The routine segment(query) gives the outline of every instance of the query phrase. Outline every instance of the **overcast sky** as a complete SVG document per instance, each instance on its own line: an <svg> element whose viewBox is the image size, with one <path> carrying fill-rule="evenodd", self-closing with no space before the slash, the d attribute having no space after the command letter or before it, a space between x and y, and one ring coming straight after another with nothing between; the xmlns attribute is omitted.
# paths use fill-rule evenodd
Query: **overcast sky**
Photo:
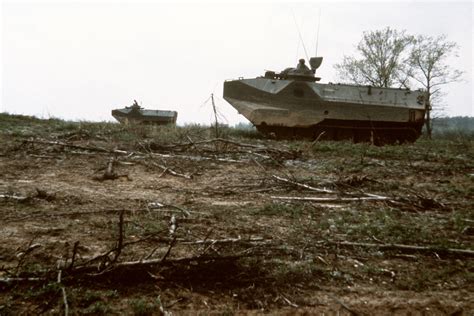
<svg viewBox="0 0 474 316"><path fill-rule="evenodd" d="M134 98L146 108L178 111L178 123L210 123L212 118L210 104L202 105L213 92L220 111L230 124L247 121L222 99L222 84L225 79L260 76L267 69L279 71L287 67L296 65L298 59L306 56L295 25L296 20L309 55L315 54L318 19L320 15L318 55L325 58L318 72L323 82L337 82L333 64L341 62L343 55L354 55L354 48L361 38L363 31L381 29L389 26L409 33L437 36L443 34L460 45L459 57L448 60L451 66L465 71L464 82L447 85L444 89L448 115L474 116L473 103L473 6L471 1L457 2L423 2L413 1L391 2L257 2L194 2L190 3L162 2L63 1L45 2L3 1L1 9L1 112L5 112L77 120L113 120L109 112L113 109L131 105Z"/></svg>

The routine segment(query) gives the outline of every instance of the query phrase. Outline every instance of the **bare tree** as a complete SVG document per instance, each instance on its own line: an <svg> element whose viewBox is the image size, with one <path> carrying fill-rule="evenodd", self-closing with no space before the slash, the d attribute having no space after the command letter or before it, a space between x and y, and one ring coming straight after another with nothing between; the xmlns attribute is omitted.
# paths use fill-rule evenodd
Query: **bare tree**
<svg viewBox="0 0 474 316"><path fill-rule="evenodd" d="M390 87L397 83L402 86L406 87L409 72L406 68L407 48L413 41L413 37L405 34L405 31L398 31L388 27L382 30L370 31L364 32L362 39L356 47L359 54L360 58L348 56L344 56L342 63L334 65L340 79L362 85L371 85L377 87Z"/></svg>
<svg viewBox="0 0 474 316"><path fill-rule="evenodd" d="M432 134L432 125L431 123L433 106L441 99L441 86L460 80L463 73L461 70L454 69L447 64L447 59L452 56L457 56L458 45L454 42L447 41L446 36L442 35L437 37L424 36L420 35L415 39L411 49L408 61L410 66L409 70L406 74L425 89L427 93L425 104L425 124L428 136L430 139Z"/></svg>

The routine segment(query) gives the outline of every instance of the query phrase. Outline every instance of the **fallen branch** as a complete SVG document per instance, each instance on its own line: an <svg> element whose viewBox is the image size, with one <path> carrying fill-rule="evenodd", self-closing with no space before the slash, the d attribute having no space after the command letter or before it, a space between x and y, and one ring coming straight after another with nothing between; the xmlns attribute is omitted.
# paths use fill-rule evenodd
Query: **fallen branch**
<svg viewBox="0 0 474 316"><path fill-rule="evenodd" d="M68 270L71 270L73 268L75 261L75 259L76 257L79 244L79 241L77 241L74 243L73 250L71 260L71 262L68 268Z"/></svg>
<svg viewBox="0 0 474 316"><path fill-rule="evenodd" d="M166 311L164 305L163 307L163 303L162 303L160 295L158 295L157 300L159 307L160 315L165 316L170 316L172 315L171 312Z"/></svg>
<svg viewBox="0 0 474 316"><path fill-rule="evenodd" d="M191 175L183 174L177 172L171 169L170 168L163 165L158 164L154 162L151 163L151 164L162 169L163 171L162 175L166 173L168 173L174 176L179 177L185 178L188 179L192 179L192 177ZM161 175L160 176L161 178Z"/></svg>
<svg viewBox="0 0 474 316"><path fill-rule="evenodd" d="M91 258L86 261L82 266L85 266L90 263L99 259L103 259L103 264L110 260L109 255L115 252L114 256L110 263L115 263L120 255L124 247L133 244L147 239L147 238L137 241L125 243L123 241L123 231L124 217L125 209L121 209L123 210L119 210L118 236L117 246L107 251L107 252Z"/></svg>
<svg viewBox="0 0 474 316"><path fill-rule="evenodd" d="M0 282L4 283L21 282L36 282L43 281L47 280L45 278L35 277L27 277L23 278L19 277L8 277L6 278L0 278Z"/></svg>
<svg viewBox="0 0 474 316"><path fill-rule="evenodd" d="M115 172L114 171L114 158L110 158L110 159L107 165L106 171L104 175L104 179L115 179L117 176Z"/></svg>
<svg viewBox="0 0 474 316"><path fill-rule="evenodd" d="M175 216L173 214L170 219L169 226L169 233L171 237L173 237L176 231L177 227L177 221Z"/></svg>
<svg viewBox="0 0 474 316"><path fill-rule="evenodd" d="M176 235L175 235L170 243L166 253L165 253L161 259L161 262L165 262L165 261L171 252L171 250L175 244L176 242L176 237L177 239Z"/></svg>
<svg viewBox="0 0 474 316"><path fill-rule="evenodd" d="M323 188L325 189L316 188L305 184L300 183L284 178L274 175L272 177L277 180L283 182L287 183L300 187L313 191L321 193L324 193L335 194L336 192L332 190L327 189Z"/></svg>
<svg viewBox="0 0 474 316"><path fill-rule="evenodd" d="M114 180L120 177L114 170L115 159L113 158L114 157L110 158L105 169L105 171L103 175L99 176L96 176L92 179L99 181L110 180Z"/></svg>
<svg viewBox="0 0 474 316"><path fill-rule="evenodd" d="M261 237L250 238L248 239L243 239L239 237L240 238L235 238L219 239L217 240L213 239L209 239L193 241L181 242L181 244L189 245L212 244L234 243L241 242L250 242L248 243L257 242L264 242L268 240Z"/></svg>
<svg viewBox="0 0 474 316"><path fill-rule="evenodd" d="M193 211L189 211L180 207L173 205L169 204L165 204L158 202L152 202L147 205L147 206L150 211L150 209L154 210L164 208L171 208L176 209L182 212L185 216L185 217L189 217L191 214L189 213L194 213L204 215L210 215L205 213Z"/></svg>
<svg viewBox="0 0 474 316"><path fill-rule="evenodd" d="M17 257L19 258L17 265L15 269L15 275L18 275L21 268L26 259L27 255L28 255L36 249L41 247L41 244L37 243L33 245L34 240L38 237L37 236L36 234L30 241L27 246L27 248L17 253Z"/></svg>
<svg viewBox="0 0 474 316"><path fill-rule="evenodd" d="M328 197L330 198L322 197L300 197L278 196L271 196L272 199L279 200L302 201L317 202L321 203L336 202L350 202L357 201L386 200L390 200L390 198L381 196L376 196L354 197Z"/></svg>
<svg viewBox="0 0 474 316"><path fill-rule="evenodd" d="M296 304L292 302L287 298L281 294L280 293L280 297L290 306L294 308L298 308L299 306Z"/></svg>
<svg viewBox="0 0 474 316"><path fill-rule="evenodd" d="M294 159L300 155L300 152L287 150L268 147L257 145L242 143L226 139L220 138L215 138L213 139L205 140L201 141L193 142L171 145L152 145L155 149L172 151L180 148L193 147L197 146L197 145L221 143L243 148L247 148L252 149L244 152L246 153L255 155L260 156L266 159L272 158L265 155L258 154L263 153L276 155L288 159ZM149 150L149 154L155 155L163 157L168 157L185 158L195 160L206 160L211 159L219 161L228 162L245 162L241 161L230 159L203 157L176 155L165 154L151 153ZM216 150L212 151L215 152Z"/></svg>
<svg viewBox="0 0 474 316"><path fill-rule="evenodd" d="M69 315L69 309L65 287L63 287L61 288L63 297L64 311L64 315L67 316Z"/></svg>
<svg viewBox="0 0 474 316"><path fill-rule="evenodd" d="M156 153L152 153L151 155L163 158L170 158L183 159L195 161L215 161L233 163L248 163L249 160L240 160L221 158L216 157L198 156L180 155L162 154Z"/></svg>
<svg viewBox="0 0 474 316"><path fill-rule="evenodd" d="M121 253L123 245L123 232L124 214L125 210L121 210L119 214L119 224L118 226L119 230L118 243L117 241L116 253L112 262L113 263L117 261L119 256Z"/></svg>
<svg viewBox="0 0 474 316"><path fill-rule="evenodd" d="M83 257L82 259L86 261L77 267L77 269L81 269L88 266L89 265L93 262L103 259L106 263L108 259L109 261L109 257L112 253L117 252L117 247L111 249L104 253L91 257ZM167 238L152 236L148 236L138 240L127 242L123 242L122 246L122 250L126 247L127 247L131 245L143 242L152 240L160 242L169 242L171 238Z"/></svg>
<svg viewBox="0 0 474 316"><path fill-rule="evenodd" d="M54 216L56 217L61 216L78 216L82 215L99 214L104 214L120 212L122 210L112 209L105 209L101 210L80 211L74 212L65 212L53 213L55 214L50 213L34 214L16 218L10 218L4 219L3 223L4 222L9 222L22 221L26 219L33 218L49 217ZM133 210L136 211L147 211L147 209L136 209L138 210ZM128 211L132 211L130 210L125 210Z"/></svg>
<svg viewBox="0 0 474 316"><path fill-rule="evenodd" d="M22 142L27 143L40 144L49 145L60 146L77 149L96 152L110 153L117 154L129 154L128 152L120 150L111 150L99 147L84 146L65 143L57 141L32 140L25 140Z"/></svg>
<svg viewBox="0 0 474 316"><path fill-rule="evenodd" d="M31 197L26 197L14 195L4 194L0 194L0 198L2 199L9 200L24 201L30 198Z"/></svg>
<svg viewBox="0 0 474 316"><path fill-rule="evenodd" d="M352 309L347 305L339 299L333 295L329 293L328 292L328 296L335 300L338 303L352 315L356 316L360 315L360 314Z"/></svg>
<svg viewBox="0 0 474 316"><path fill-rule="evenodd" d="M283 153L291 154L291 152L283 150L268 147L255 145L244 143L242 143L226 139L220 138L215 138L213 139L205 140L179 144L167 146L161 146L162 148L171 149L179 147L188 147L203 144L208 144L218 142L234 145L240 147L256 149L264 151L278 152Z"/></svg>
<svg viewBox="0 0 474 316"><path fill-rule="evenodd" d="M450 254L469 256L474 256L474 250L467 249L445 248L438 247L434 246L429 247L425 246L408 245L400 244L373 244L369 243L347 242L343 242L329 241L328 244L330 244L345 247L353 247L374 248L392 250L397 250L415 252L413 251L424 252L434 252Z"/></svg>
<svg viewBox="0 0 474 316"><path fill-rule="evenodd" d="M174 259L167 259L163 261L163 258L157 258L145 260L141 260L121 262L117 262L108 266L104 269L99 271L99 274L109 273L117 269L124 268L139 268L155 266L159 265L162 266L168 266L178 264L188 264L194 262L226 261L227 260L237 260L245 257L249 257L254 256L254 254L243 252L235 255L225 256L204 256L190 257ZM96 276L98 271L96 266L86 265L88 266L84 266L78 267L71 272L76 275L82 273L92 273Z"/></svg>
<svg viewBox="0 0 474 316"><path fill-rule="evenodd" d="M68 304L66 291L64 285L62 285L61 281L62 271L60 268L58 271L57 282L61 288L62 295L64 307L64 315L67 316L69 315L69 306ZM59 265L58 266L59 268Z"/></svg>
<svg viewBox="0 0 474 316"><path fill-rule="evenodd" d="M335 191L324 188L323 189L317 188L304 184L274 175L272 177L277 180L294 185L300 187L313 191L321 193L336 194L338 193ZM392 200L392 198L387 197L379 195L364 192L360 192L366 196L366 197L344 198L337 198L337 201L353 201L348 199L362 200ZM330 202L334 202L336 201L328 200Z"/></svg>

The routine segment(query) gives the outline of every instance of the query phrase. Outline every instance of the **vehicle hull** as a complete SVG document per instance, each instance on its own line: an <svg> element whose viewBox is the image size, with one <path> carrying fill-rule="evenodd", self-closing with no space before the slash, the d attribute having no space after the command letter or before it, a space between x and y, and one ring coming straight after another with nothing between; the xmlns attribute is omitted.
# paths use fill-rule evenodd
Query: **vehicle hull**
<svg viewBox="0 0 474 316"><path fill-rule="evenodd" d="M140 124L165 125L175 125L177 118L177 112L175 111L149 110L132 108L133 107L127 107L125 108L112 110L112 116L118 121L123 124L133 124L131 125Z"/></svg>
<svg viewBox="0 0 474 316"><path fill-rule="evenodd" d="M335 84L324 84L306 81L270 79L266 78L256 78L228 81L224 82L224 99L232 105L241 114L256 126L259 131L280 138L315 138L336 140L351 139L356 142L365 141L384 143L405 142L413 142L420 136L424 118L424 105L422 101L423 92L397 89Z"/></svg>

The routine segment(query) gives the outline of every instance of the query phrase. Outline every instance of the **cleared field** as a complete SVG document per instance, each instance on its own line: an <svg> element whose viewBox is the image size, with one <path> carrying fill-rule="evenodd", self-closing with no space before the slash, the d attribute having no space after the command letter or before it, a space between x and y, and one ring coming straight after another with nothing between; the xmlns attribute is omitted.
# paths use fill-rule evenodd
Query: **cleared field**
<svg viewBox="0 0 474 316"><path fill-rule="evenodd" d="M0 315L37 314L134 314L138 315L179 314L302 314L381 315L386 314L469 315L474 309L474 142L471 137L452 135L449 139L421 140L411 145L378 147L344 142L320 142L278 141L263 139L254 131L222 128L217 139L212 128L193 126L173 128L127 127L115 124L45 120L1 114L0 122Z"/></svg>

